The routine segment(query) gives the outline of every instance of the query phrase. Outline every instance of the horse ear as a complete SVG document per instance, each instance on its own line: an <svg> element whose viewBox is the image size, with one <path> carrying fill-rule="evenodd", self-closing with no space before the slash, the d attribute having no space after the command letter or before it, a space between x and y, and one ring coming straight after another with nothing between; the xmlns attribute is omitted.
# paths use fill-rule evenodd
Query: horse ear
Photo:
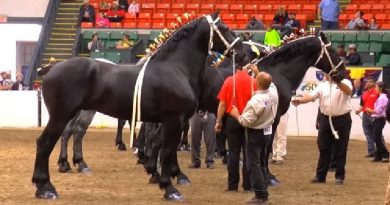
<svg viewBox="0 0 390 205"><path fill-rule="evenodd" d="M214 20L219 16L220 10L218 9L213 13L212 12L211 16Z"/></svg>
<svg viewBox="0 0 390 205"><path fill-rule="evenodd" d="M326 37L324 33L321 31L320 30L319 34L322 41L326 44L330 43L329 42L329 41Z"/></svg>

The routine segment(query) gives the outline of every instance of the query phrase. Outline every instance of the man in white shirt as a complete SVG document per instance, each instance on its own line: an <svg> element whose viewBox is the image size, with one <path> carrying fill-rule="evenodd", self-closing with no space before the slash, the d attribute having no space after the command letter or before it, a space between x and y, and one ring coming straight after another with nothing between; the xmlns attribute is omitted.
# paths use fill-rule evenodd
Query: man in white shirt
<svg viewBox="0 0 390 205"><path fill-rule="evenodd" d="M251 204L268 204L268 197L269 195L267 189L268 182L267 177L267 165L268 161L267 156L267 148L271 142L272 124L276 115L278 103L278 95L276 87L272 82L272 78L268 73L260 72L257 76L257 90L248 102L241 115L235 106L230 113L230 115L237 119L241 125L245 127L246 142L247 168L250 178L251 188L255 193L255 197L247 203Z"/></svg>
<svg viewBox="0 0 390 205"><path fill-rule="evenodd" d="M296 97L292 99L292 104L297 105L307 103L319 99L319 105L320 111L318 121L319 125L318 134L318 139L317 141L320 154L315 177L311 181L311 183L326 183L326 177L331 159L331 154L332 146L334 143L336 151L335 155L336 159L336 171L335 176L336 180L336 184L343 184L345 176L345 170L346 156L350 134L352 120L350 114L351 109L348 102L352 93L352 85L350 81L346 79L341 80L336 77L332 79L326 74L326 81L322 82L310 93L301 97ZM334 128L339 135L339 139L336 139L331 130L331 127L329 123L329 116L331 115Z"/></svg>

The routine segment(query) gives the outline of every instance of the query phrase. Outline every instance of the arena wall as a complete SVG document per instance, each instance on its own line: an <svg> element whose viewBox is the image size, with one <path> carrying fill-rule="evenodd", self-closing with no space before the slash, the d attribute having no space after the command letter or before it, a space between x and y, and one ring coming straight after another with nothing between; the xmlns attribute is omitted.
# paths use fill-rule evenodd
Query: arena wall
<svg viewBox="0 0 390 205"><path fill-rule="evenodd" d="M1 15L5 15L9 17L30 17L43 18L45 14L46 10L49 0L32 0L28 1L24 0L1 0L0 13Z"/></svg>

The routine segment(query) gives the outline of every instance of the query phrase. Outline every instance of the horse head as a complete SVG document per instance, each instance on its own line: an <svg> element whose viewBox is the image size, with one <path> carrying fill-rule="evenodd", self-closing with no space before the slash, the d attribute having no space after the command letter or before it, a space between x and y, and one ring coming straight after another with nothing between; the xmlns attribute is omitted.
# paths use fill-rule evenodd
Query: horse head
<svg viewBox="0 0 390 205"><path fill-rule="evenodd" d="M209 51L215 51L223 54L229 57L233 57L234 56L236 64L242 66L249 62L246 57L246 53L244 48L242 42L235 32L229 29L222 21L219 17L219 9L217 11L205 17L208 23L210 28L210 32Z"/></svg>
<svg viewBox="0 0 390 205"><path fill-rule="evenodd" d="M338 77L336 78L342 79L344 78L346 69L344 64L342 60L340 59L338 54L335 49L331 47L331 44L326 37L323 32L319 32L319 36L318 38L320 42L321 49L320 50L319 56L315 64L315 68L316 67L323 71L331 76Z"/></svg>

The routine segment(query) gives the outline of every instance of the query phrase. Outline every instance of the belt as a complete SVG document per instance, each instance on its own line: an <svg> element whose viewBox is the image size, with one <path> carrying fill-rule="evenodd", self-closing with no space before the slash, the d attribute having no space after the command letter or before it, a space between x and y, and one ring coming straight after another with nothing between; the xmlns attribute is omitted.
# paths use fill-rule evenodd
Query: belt
<svg viewBox="0 0 390 205"><path fill-rule="evenodd" d="M332 119L342 118L343 117L351 115L350 114L350 112L347 112L347 113L339 115L332 115ZM319 113L322 115L326 117L329 117L329 115L326 115L322 113Z"/></svg>

